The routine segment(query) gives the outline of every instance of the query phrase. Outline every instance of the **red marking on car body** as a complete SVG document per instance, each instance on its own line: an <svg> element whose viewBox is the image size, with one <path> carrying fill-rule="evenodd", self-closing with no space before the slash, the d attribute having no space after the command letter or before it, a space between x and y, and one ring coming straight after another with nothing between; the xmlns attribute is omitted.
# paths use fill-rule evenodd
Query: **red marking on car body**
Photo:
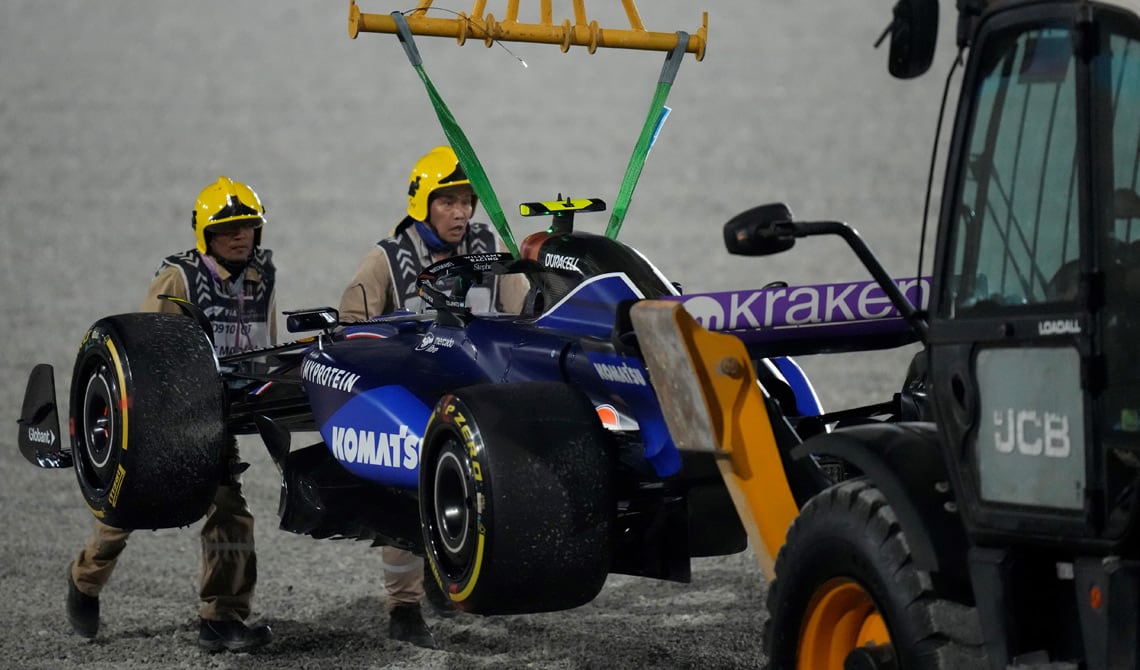
<svg viewBox="0 0 1140 670"><path fill-rule="evenodd" d="M620 421L619 416L616 410L612 405L605 404L596 407L596 411L603 425L608 427L617 428L620 426Z"/></svg>

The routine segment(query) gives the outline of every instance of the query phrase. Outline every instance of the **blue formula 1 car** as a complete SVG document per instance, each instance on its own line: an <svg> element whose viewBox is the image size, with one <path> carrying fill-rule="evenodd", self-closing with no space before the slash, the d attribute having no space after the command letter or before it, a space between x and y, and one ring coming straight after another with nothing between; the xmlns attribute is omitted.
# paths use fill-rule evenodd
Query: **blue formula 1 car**
<svg viewBox="0 0 1140 670"><path fill-rule="evenodd" d="M452 258L428 268L419 278L425 313L399 313L356 324L342 324L331 307L287 313L288 330L320 334L276 347L215 358L205 317L186 304L183 314L136 313L106 317L89 328L78 353L69 389L71 449L60 444L52 369L42 364L32 372L20 422L20 445L25 457L41 467L75 466L84 497L94 515L119 528L153 528L185 526L204 516L218 483L240 471L230 435L259 434L281 472L280 528L318 538L353 538L423 551L443 589L461 609L478 614L509 614L573 608L594 599L610 572L679 581L690 579L690 558L743 551L748 541L712 455L679 451L672 442L629 319L629 306L643 298L686 299L643 255L616 240L572 229L575 212L604 210L601 200L561 200L522 205L523 214L550 216L548 229L525 238L520 256L485 254ZM468 307L468 294L493 276L524 271L533 286L521 315L479 314ZM772 387L788 389L779 402L781 418L820 414L811 386L789 359L764 360L756 367ZM800 481L821 483L819 463L787 460ZM324 441L293 449L291 434L316 430Z"/></svg>
<svg viewBox="0 0 1140 670"><path fill-rule="evenodd" d="M640 254L617 241L571 229L575 211L604 209L598 199L525 204L524 213L551 215L550 229L526 239L521 260L506 254L471 255L440 262L419 277L426 313L398 313L360 324L340 324L335 310L325 308L287 313L288 330L321 334L276 347L214 359L204 316L184 304L187 315L138 313L105 317L92 326L81 345L70 385L71 450L60 445L51 367L34 370L25 401L20 440L28 459L44 467L74 466L90 511L109 524L128 528L174 527L193 523L205 513L218 483L233 474L229 435L260 434L282 475L281 528L319 538L356 538L425 552L445 589L462 609L479 613L517 613L571 608L592 600L611 571L685 582L689 576L689 557L742 551L747 540L713 462L691 462L673 447L621 306L641 298L675 295L678 291ZM466 305L469 292L495 274L525 271L534 286L521 315L476 314ZM319 431L324 442L292 449L291 433Z"/></svg>

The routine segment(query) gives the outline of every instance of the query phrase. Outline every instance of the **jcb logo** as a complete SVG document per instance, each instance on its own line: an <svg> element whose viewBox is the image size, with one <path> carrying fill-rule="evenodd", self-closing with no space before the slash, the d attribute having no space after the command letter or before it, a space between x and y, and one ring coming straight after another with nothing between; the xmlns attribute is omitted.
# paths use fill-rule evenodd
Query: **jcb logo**
<svg viewBox="0 0 1140 670"><path fill-rule="evenodd" d="M1024 455L1057 458L1066 458L1070 455L1072 446L1068 416L1062 414L1032 410L1015 410L1011 408L1004 411L995 410L993 414L994 439L995 449L1000 453L1011 453L1015 450Z"/></svg>

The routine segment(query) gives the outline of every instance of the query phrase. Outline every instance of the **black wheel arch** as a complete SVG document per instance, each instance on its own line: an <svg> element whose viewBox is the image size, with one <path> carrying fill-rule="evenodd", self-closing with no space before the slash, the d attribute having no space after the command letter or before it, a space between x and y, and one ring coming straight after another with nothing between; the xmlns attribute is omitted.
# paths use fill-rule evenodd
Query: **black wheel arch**
<svg viewBox="0 0 1140 670"><path fill-rule="evenodd" d="M793 458L800 459L814 455L840 458L857 468L881 491L894 511L909 542L915 564L922 570L943 576L959 590L969 588L966 533L951 488L949 475L941 449L936 425L930 422L864 423L811 437L792 451Z"/></svg>

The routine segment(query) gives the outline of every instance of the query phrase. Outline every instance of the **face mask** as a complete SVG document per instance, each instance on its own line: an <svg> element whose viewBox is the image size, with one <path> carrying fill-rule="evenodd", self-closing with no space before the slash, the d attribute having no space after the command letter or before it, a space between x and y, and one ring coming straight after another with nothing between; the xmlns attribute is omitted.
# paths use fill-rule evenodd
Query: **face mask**
<svg viewBox="0 0 1140 670"><path fill-rule="evenodd" d="M442 241L430 226L420 221L415 222L416 229L428 248L433 253L454 253L460 244L450 245Z"/></svg>

